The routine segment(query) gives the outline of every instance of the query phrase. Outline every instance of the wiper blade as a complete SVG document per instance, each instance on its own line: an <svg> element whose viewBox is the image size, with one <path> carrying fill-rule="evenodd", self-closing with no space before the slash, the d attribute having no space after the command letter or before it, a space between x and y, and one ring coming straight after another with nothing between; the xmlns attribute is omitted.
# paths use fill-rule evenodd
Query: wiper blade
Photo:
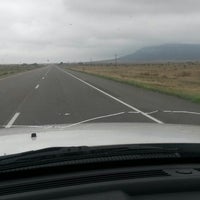
<svg viewBox="0 0 200 200"><path fill-rule="evenodd" d="M85 163L94 162L105 162L121 160L131 160L152 159L177 158L180 156L177 152L177 148L163 148L158 146L140 145L115 145L117 146L94 147L80 146L82 147L67 147L49 148L13 155L7 156L3 156L0 160L0 172L6 170L14 169L18 168L34 166L57 165L58 163L62 163L68 165Z"/></svg>

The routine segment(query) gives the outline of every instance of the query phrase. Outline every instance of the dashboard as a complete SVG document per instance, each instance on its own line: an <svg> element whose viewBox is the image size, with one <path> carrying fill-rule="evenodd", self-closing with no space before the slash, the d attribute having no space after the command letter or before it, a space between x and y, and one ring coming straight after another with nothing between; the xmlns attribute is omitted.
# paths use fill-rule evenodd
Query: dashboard
<svg viewBox="0 0 200 200"><path fill-rule="evenodd" d="M55 171L49 175L47 174L37 173L33 171L27 175L28 174L20 174L16 171L16 175L6 180L3 174L0 175L0 199L18 200L33 199L35 200L40 199L51 199L60 200L69 199L82 200L99 199L106 200L110 199L121 200L134 199L138 200L147 199L173 199L182 200L191 198L192 199L200 199L200 164L179 164L177 165L145 166L127 167L122 167L118 166L114 169L110 169L86 170L78 172L57 172Z"/></svg>

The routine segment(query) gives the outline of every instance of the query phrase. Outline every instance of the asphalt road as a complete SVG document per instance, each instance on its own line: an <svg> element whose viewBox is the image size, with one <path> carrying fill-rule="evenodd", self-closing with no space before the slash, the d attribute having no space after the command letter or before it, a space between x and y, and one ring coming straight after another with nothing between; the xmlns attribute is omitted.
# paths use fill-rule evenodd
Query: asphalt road
<svg viewBox="0 0 200 200"><path fill-rule="evenodd" d="M74 71L69 70L65 71L60 67L53 65L11 76L0 80L0 125L9 128L16 125L38 125L61 124L71 124L78 123L83 121L88 122L138 122L161 123L184 124L193 124L200 125L200 105L175 97L158 93L104 79Z"/></svg>

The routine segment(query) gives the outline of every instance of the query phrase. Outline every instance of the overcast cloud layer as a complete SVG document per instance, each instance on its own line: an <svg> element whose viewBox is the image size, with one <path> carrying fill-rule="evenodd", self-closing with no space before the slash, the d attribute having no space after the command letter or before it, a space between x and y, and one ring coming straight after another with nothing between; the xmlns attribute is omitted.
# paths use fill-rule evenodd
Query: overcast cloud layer
<svg viewBox="0 0 200 200"><path fill-rule="evenodd" d="M47 62L48 59L51 62L73 62L114 58L114 54L123 55L132 53L141 47L166 43L200 43L200 0L5 0L0 0L0 63L18 63Z"/></svg>

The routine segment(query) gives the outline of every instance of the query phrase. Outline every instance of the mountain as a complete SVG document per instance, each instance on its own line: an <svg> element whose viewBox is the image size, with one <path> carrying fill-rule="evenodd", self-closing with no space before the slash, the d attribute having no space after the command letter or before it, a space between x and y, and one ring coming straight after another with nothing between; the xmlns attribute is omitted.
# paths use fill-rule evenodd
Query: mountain
<svg viewBox="0 0 200 200"><path fill-rule="evenodd" d="M132 54L125 56L119 58L118 61L120 63L126 63L145 62L158 62L179 61L200 61L200 44L163 44L165 45L145 47L139 50Z"/></svg>

